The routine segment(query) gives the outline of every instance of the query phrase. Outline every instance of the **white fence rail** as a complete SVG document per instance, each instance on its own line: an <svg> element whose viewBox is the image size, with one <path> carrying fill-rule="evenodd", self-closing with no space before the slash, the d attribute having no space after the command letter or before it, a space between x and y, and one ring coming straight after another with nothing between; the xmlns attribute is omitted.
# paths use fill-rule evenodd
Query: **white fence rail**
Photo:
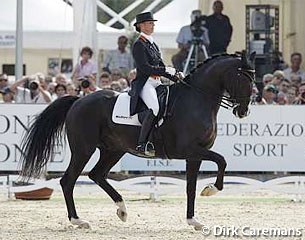
<svg viewBox="0 0 305 240"><path fill-rule="evenodd" d="M305 192L305 176L290 176L278 178L266 181L261 181L244 177L230 176L225 176L224 181L225 185L231 185L237 187L224 188L224 193L229 192L230 194L241 193L254 192L258 190L268 190L285 194L293 195L293 199L300 201L304 198ZM161 195L164 195L178 193L184 193L186 188L186 181L181 179L175 178L155 176L146 176L133 178L120 181L113 180L109 180L110 184L114 186L117 189L126 190L139 193L145 193L149 194L151 198L156 199ZM44 187L56 189L60 189L59 178L46 181L38 180L33 181L33 185L25 186L13 186L13 182L18 181L18 176L14 175L0 176L0 193L4 193L10 198L13 193L17 192L30 191ZM197 186L197 191L201 191L206 185L215 181L215 178L198 179ZM86 176L80 176L76 183L88 184L94 182Z"/></svg>

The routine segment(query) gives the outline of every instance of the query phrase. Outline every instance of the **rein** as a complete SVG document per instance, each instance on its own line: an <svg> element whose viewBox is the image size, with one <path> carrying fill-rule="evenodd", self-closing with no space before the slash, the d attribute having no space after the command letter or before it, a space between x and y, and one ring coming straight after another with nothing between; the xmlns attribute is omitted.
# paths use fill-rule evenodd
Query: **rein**
<svg viewBox="0 0 305 240"><path fill-rule="evenodd" d="M231 109L237 107L239 104L236 99L248 99L248 97L242 97L244 96L237 97L237 96L233 98L225 96L226 95L220 94L211 93L211 91L201 89L192 85L183 79L180 79L179 82L180 82L184 85L193 89L202 94L210 96L212 98L217 99L215 100L221 99L220 103L217 105L226 109ZM255 72L255 70L250 69L246 69L238 68L238 72L244 75L252 82L254 82L254 77L252 76ZM191 73L190 75L185 78L187 78L191 80L193 77L193 75Z"/></svg>

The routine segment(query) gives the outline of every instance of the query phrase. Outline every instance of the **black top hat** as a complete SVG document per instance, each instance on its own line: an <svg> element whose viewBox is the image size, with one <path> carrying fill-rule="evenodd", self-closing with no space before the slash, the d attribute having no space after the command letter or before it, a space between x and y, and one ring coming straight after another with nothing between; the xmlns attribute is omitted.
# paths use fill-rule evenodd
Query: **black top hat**
<svg viewBox="0 0 305 240"><path fill-rule="evenodd" d="M150 12L143 12L145 13L141 13L137 15L136 16L136 23L134 23L134 26L136 26L136 24L142 23L146 21L158 21L154 19L153 18L153 14Z"/></svg>

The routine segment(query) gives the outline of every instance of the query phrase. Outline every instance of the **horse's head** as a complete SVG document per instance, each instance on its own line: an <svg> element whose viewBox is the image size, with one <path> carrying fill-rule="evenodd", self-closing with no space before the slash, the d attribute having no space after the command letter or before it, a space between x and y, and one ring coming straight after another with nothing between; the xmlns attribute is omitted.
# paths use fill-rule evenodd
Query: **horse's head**
<svg viewBox="0 0 305 240"><path fill-rule="evenodd" d="M243 51L241 55L236 64L229 70L226 78L225 89L230 95L230 100L233 104L233 114L240 118L242 118L248 115L248 108L252 91L253 84L255 76L255 71L253 65L253 61L255 56L255 52L251 54L249 58L247 57L245 52Z"/></svg>

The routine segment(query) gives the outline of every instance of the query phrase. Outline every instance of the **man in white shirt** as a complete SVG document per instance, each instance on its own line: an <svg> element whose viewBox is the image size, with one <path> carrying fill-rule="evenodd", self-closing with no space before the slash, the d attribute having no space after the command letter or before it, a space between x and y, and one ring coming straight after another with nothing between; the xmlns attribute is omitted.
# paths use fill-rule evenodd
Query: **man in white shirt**
<svg viewBox="0 0 305 240"><path fill-rule="evenodd" d="M114 50L110 50L106 55L104 62L104 70L111 72L116 69L120 70L120 71L126 75L130 70L134 68L133 59L130 52L127 50L128 38L125 36L120 36L118 39L118 48Z"/></svg>

